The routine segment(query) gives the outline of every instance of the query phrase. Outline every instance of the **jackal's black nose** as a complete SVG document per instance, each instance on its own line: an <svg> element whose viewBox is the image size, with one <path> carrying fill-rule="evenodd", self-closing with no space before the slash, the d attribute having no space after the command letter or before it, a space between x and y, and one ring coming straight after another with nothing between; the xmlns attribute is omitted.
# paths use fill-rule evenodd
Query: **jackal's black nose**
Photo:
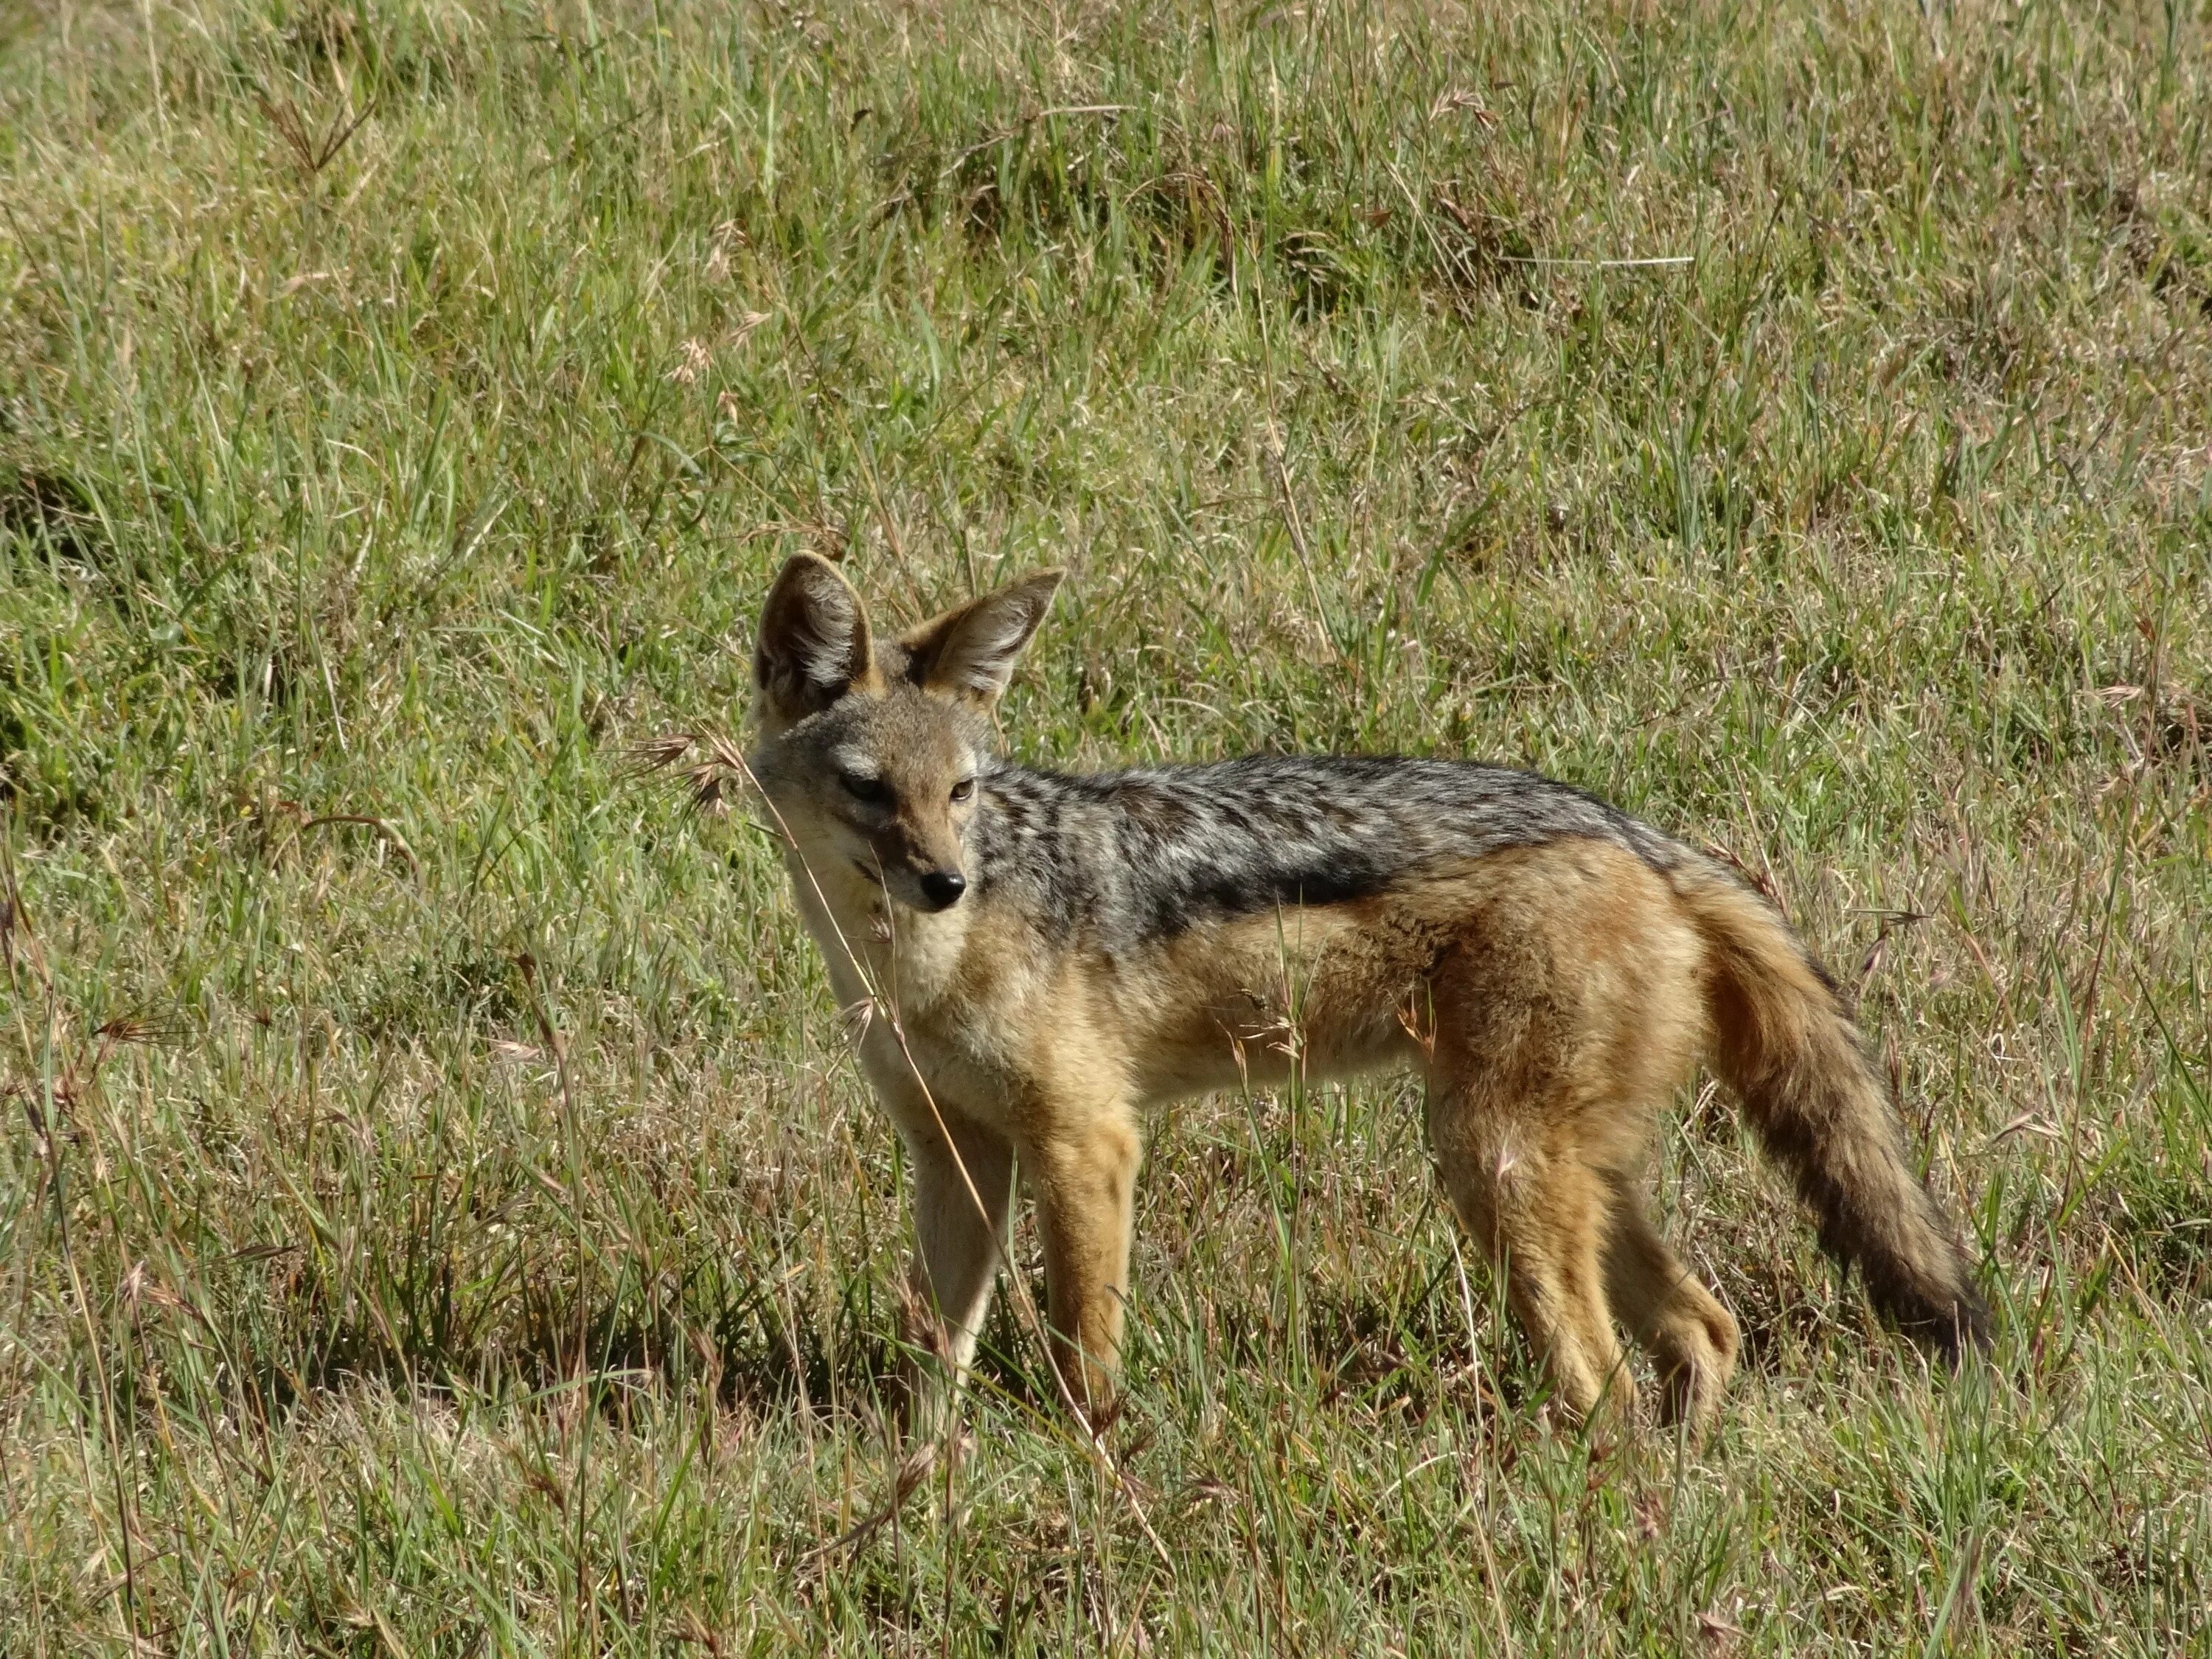
<svg viewBox="0 0 2212 1659"><path fill-rule="evenodd" d="M922 874L919 881L924 898L931 908L937 910L947 908L960 898L967 884L963 876L956 871L939 870Z"/></svg>

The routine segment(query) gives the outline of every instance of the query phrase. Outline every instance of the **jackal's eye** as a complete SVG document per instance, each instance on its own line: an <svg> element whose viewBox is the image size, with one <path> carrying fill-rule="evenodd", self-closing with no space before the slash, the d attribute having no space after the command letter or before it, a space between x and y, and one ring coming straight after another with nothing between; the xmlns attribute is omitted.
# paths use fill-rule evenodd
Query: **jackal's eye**
<svg viewBox="0 0 2212 1659"><path fill-rule="evenodd" d="M841 781L847 793L857 801L878 805L890 799L890 788L878 778L852 773L841 774Z"/></svg>
<svg viewBox="0 0 2212 1659"><path fill-rule="evenodd" d="M955 803L965 803L972 798L975 786L974 778L962 779L953 785L951 791L951 799Z"/></svg>

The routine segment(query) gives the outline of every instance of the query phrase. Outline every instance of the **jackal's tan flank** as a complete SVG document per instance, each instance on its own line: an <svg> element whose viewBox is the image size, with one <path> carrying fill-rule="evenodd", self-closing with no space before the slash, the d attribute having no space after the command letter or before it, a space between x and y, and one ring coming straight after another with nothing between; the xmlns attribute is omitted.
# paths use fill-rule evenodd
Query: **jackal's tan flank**
<svg viewBox="0 0 2212 1659"><path fill-rule="evenodd" d="M1014 767L991 754L989 712L1049 604L1060 573L1037 574L886 641L873 635L860 598L830 564L805 556L788 562L768 597L758 636L754 771L784 829L799 901L842 1002L874 1007L859 1042L865 1067L906 1143L915 1182L917 1345L968 1364L1001 1260L1017 1166L1037 1206L1057 1365L1077 1403L1096 1408L1109 1393L1121 1334L1143 1109L1157 1103L1301 1067L1316 1079L1401 1065L1426 1077L1429 1142L1457 1213L1504 1273L1510 1303L1571 1413L1624 1409L1632 1395L1614 1321L1651 1355L1668 1419L1707 1419L1734 1366L1736 1322L1660 1239L1642 1198L1654 1113L1702 1055L1730 1086L1817 1216L1823 1245L1857 1268L1879 1309L1948 1354L1986 1340L1987 1316L1954 1235L1905 1160L1899 1129L1833 988L1771 908L1716 863L1565 784L1497 767L1370 757L1275 757L1071 778ZM1285 1041L1296 987L1297 1041Z"/></svg>

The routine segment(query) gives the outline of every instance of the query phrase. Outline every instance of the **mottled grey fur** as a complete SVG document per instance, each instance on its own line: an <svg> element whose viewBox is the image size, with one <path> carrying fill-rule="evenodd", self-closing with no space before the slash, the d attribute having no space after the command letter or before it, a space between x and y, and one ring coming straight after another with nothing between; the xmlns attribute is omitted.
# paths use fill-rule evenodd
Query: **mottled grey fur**
<svg viewBox="0 0 2212 1659"><path fill-rule="evenodd" d="M1255 756L1212 763L1070 776L995 762L981 775L980 804L965 836L972 882L981 897L995 887L1018 893L1020 908L1061 938L1080 932L1109 951L1161 939L1207 921L1286 906L1331 904L1373 896L1447 865L1570 836L1605 839L1665 872L1688 856L1675 842L1578 789L1528 772L1470 763L1389 757Z"/></svg>

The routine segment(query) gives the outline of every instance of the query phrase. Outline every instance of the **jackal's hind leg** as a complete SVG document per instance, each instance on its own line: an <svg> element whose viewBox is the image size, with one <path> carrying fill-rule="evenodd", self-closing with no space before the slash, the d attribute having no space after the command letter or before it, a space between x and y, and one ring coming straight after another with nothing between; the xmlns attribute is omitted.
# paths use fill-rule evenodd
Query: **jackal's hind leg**
<svg viewBox="0 0 2212 1659"><path fill-rule="evenodd" d="M1429 1064L1431 1146L1462 1217L1504 1263L1509 1295L1531 1339L1543 1350L1565 1407L1584 1413L1600 1402L1621 1416L1632 1396L1612 1322L1616 1297L1632 1328L1672 1345L1662 1356L1662 1371L1690 1370L1689 1407L1698 1407L1714 1365L1705 1305L1675 1286L1680 1275L1647 1226L1616 1224L1632 1194L1629 1174L1644 1168L1654 1110L1689 1071L1702 1024L1697 988L1698 945L1664 881L1630 852L1592 842L1564 841L1485 860L1466 882L1465 906L1427 983L1436 1032Z"/></svg>
<svg viewBox="0 0 2212 1659"><path fill-rule="evenodd" d="M1006 1138L949 1111L942 1118L950 1139L932 1121L922 1128L908 1127L906 1137L915 1184L915 1249L910 1274L905 1375L907 1427L915 1436L934 1437L946 1425L951 1400L973 1358L1006 1249L1014 1152Z"/></svg>
<svg viewBox="0 0 2212 1659"><path fill-rule="evenodd" d="M1479 1091L1458 1091L1431 1113L1431 1139L1443 1179L1461 1219L1504 1276L1510 1306L1552 1378L1556 1402L1572 1420L1626 1420L1632 1409L1636 1386L1622 1359L1607 1300L1602 1248L1611 1195L1607 1181L1577 1159L1544 1151L1523 1115L1486 1112Z"/></svg>
<svg viewBox="0 0 2212 1659"><path fill-rule="evenodd" d="M1693 1432L1702 1432L1712 1417L1734 1367L1740 1340L1735 1320L1661 1239L1635 1191L1622 1190L1616 1204L1604 1262L1613 1304L1626 1327L1652 1358L1662 1390L1661 1417L1664 1423L1686 1422Z"/></svg>

